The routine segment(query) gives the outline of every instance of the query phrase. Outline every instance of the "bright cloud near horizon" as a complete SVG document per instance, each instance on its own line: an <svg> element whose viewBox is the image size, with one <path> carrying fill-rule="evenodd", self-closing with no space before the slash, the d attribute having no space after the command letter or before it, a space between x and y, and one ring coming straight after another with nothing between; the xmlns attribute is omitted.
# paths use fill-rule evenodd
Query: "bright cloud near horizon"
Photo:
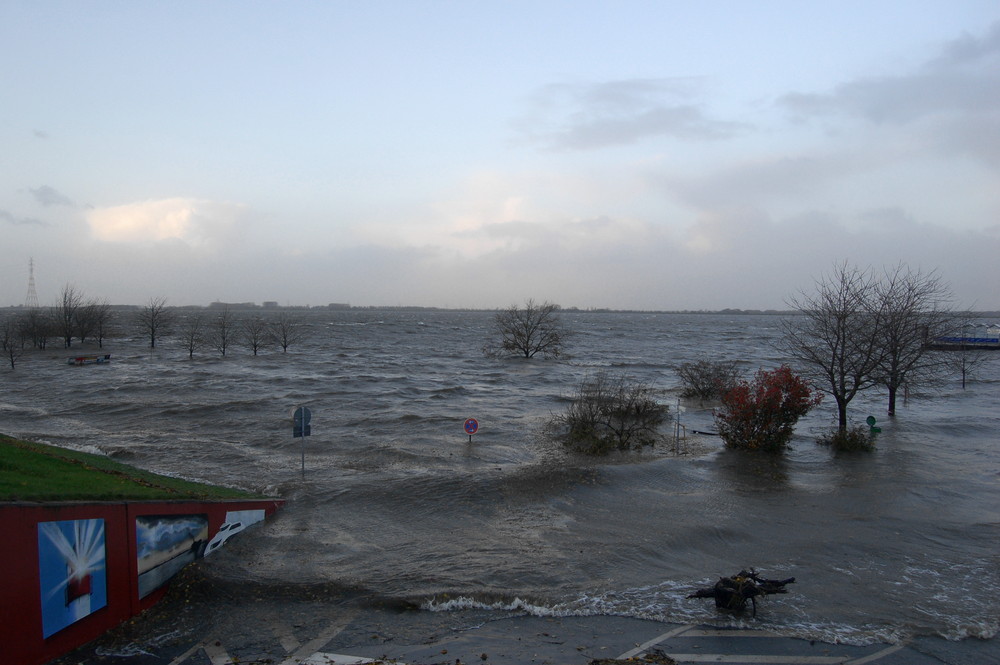
<svg viewBox="0 0 1000 665"><path fill-rule="evenodd" d="M569 306L647 309L777 309L840 263L936 270L965 308L1000 310L1000 10L992 1L765 2L447 2L201 3L18 2L0 6L0 86L5 96L0 130L0 307L24 303L31 259L39 302L53 304L64 284L111 303L138 304L159 296L176 305L275 300L281 303L498 307L532 298Z"/></svg>

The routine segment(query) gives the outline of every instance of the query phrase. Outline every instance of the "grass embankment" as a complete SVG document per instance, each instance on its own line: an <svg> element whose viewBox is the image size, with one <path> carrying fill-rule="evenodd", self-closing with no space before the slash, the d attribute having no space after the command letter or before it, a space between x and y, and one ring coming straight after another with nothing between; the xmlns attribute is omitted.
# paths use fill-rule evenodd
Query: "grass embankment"
<svg viewBox="0 0 1000 665"><path fill-rule="evenodd" d="M0 434L0 501L68 501L178 500L256 499L258 495L236 489L217 487L159 475L130 467L101 456L16 439Z"/></svg>

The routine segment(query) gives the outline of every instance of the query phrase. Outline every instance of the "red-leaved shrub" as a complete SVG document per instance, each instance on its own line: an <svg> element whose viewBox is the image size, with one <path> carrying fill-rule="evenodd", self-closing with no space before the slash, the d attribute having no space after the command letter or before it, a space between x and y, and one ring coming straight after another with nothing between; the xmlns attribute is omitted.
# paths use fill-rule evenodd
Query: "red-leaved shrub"
<svg viewBox="0 0 1000 665"><path fill-rule="evenodd" d="M754 450L780 451L784 448L791 437L795 422L821 401L822 395L815 393L806 381L793 373L789 367L784 365L774 370L759 370L751 381L741 380L722 396L722 409L715 414L716 425L723 440L727 447Z"/></svg>

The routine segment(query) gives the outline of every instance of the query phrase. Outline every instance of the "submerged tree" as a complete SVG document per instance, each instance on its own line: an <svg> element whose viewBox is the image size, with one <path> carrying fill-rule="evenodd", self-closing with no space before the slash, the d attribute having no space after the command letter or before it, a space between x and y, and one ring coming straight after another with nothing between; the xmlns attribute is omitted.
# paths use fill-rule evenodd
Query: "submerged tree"
<svg viewBox="0 0 1000 665"><path fill-rule="evenodd" d="M164 335L167 327L172 322L172 312L166 308L167 299L161 296L152 298L140 308L136 316L136 321L140 329L149 340L149 348L155 348L156 341Z"/></svg>
<svg viewBox="0 0 1000 665"><path fill-rule="evenodd" d="M668 418L668 407L657 402L652 387L625 374L613 375L603 370L595 376L584 380L566 413L555 417L554 424L562 430L568 447L588 454L603 455L615 450L625 450L655 443L658 427Z"/></svg>
<svg viewBox="0 0 1000 665"><path fill-rule="evenodd" d="M275 341L282 349L282 351L287 353L288 347L302 339L303 333L301 321L298 317L295 317L286 312L282 311L270 325L270 334Z"/></svg>
<svg viewBox="0 0 1000 665"><path fill-rule="evenodd" d="M910 269L902 263L878 275L872 271L849 267L846 263L836 266L832 274L817 282L816 293L790 301L801 315L786 320L785 340L792 356L806 367L819 388L834 397L838 410L838 432L848 431L847 406L858 393L877 385L885 386L888 392L887 414L895 415L898 391L904 386L935 381L948 366L941 356L928 352L934 339L951 334L960 324L960 316L950 308L951 292L936 273Z"/></svg>
<svg viewBox="0 0 1000 665"><path fill-rule="evenodd" d="M949 308L952 298L950 289L935 272L926 273L909 269L900 264L891 270L887 270L882 280L876 284L874 295L882 311L880 331L883 347L878 371L879 382L888 389L888 416L895 415L898 390L904 386L936 379L948 365L939 354L929 353L929 342L952 333L959 325L959 316Z"/></svg>
<svg viewBox="0 0 1000 665"><path fill-rule="evenodd" d="M37 307L32 307L22 314L21 321L21 332L24 337L31 342L32 346L40 350L46 349L49 339L56 334L56 326L52 313Z"/></svg>
<svg viewBox="0 0 1000 665"><path fill-rule="evenodd" d="M200 313L195 313L185 318L181 327L181 338L185 348L189 354L189 359L193 359L193 355L195 351L202 343L204 339L204 321Z"/></svg>
<svg viewBox="0 0 1000 665"><path fill-rule="evenodd" d="M566 335L558 315L559 305L547 302L538 305L533 299L529 299L522 308L514 305L496 313L494 319L492 336L483 349L485 354L493 357L512 355L531 358L538 354L548 357L558 357L561 353Z"/></svg>
<svg viewBox="0 0 1000 665"><path fill-rule="evenodd" d="M228 306L224 306L214 322L212 333L212 341L217 351L223 356L225 356L229 347L232 343L235 322L230 309Z"/></svg>
<svg viewBox="0 0 1000 665"><path fill-rule="evenodd" d="M962 344L957 348L939 352L943 354L950 371L958 373L960 377L962 389L966 389L969 379L973 378L986 363L994 358L997 351L970 345Z"/></svg>
<svg viewBox="0 0 1000 665"><path fill-rule="evenodd" d="M716 413L716 424L720 435L727 447L751 450L762 450L777 452L785 448L792 435L795 423L820 401L822 395L815 395L807 382L793 373L789 367L782 366L774 370L759 370L752 381L740 381L722 396L723 408Z"/></svg>
<svg viewBox="0 0 1000 665"><path fill-rule="evenodd" d="M829 276L817 281L815 294L804 294L789 302L800 314L785 320L784 338L789 354L803 366L818 389L832 396L837 406L839 431L844 432L848 429L847 407L858 393L882 382L886 354L883 336L885 312L878 299L877 282L870 270L864 271L840 263Z"/></svg>
<svg viewBox="0 0 1000 665"><path fill-rule="evenodd" d="M11 315L4 318L0 323L0 349L11 367L11 369L15 369L16 364L23 352L23 336L21 330L21 322L15 317Z"/></svg>
<svg viewBox="0 0 1000 665"><path fill-rule="evenodd" d="M737 361L727 360L714 360L702 359L694 362L687 362L680 365L677 370L677 374L682 382L682 388L681 395L686 398L696 398L703 401L708 400L718 399L736 384L740 377Z"/></svg>
<svg viewBox="0 0 1000 665"><path fill-rule="evenodd" d="M257 355L264 344L269 338L269 327L262 317L258 316L251 316L243 320L241 327L242 337L244 341L251 350L253 355Z"/></svg>
<svg viewBox="0 0 1000 665"><path fill-rule="evenodd" d="M87 315L93 323L92 333L97 341L100 348L103 348L104 342L111 333L114 320L114 312L109 302L105 299L100 301L95 300L90 302L86 307L88 311Z"/></svg>
<svg viewBox="0 0 1000 665"><path fill-rule="evenodd" d="M83 303L83 294L70 284L66 284L62 290L59 303L53 309L53 318L57 325L59 333L63 339L65 348L71 347L73 337L77 335L77 325L78 311Z"/></svg>

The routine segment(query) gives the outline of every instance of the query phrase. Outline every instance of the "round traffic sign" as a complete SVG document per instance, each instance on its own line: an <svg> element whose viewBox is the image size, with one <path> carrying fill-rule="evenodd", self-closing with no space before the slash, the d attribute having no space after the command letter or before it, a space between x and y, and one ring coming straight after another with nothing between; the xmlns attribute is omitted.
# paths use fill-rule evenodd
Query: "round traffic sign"
<svg viewBox="0 0 1000 665"><path fill-rule="evenodd" d="M465 421L464 426L466 433L470 435L475 434L478 430L479 425L477 420L473 418L470 418Z"/></svg>

